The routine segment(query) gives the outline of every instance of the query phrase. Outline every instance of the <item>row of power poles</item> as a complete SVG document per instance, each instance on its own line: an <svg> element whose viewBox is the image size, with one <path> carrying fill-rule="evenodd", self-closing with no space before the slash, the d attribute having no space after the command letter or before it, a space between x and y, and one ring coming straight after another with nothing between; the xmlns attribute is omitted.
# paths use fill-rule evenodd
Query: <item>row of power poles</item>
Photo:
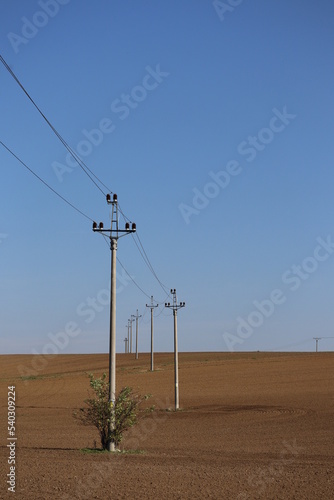
<svg viewBox="0 0 334 500"><path fill-rule="evenodd" d="M138 359L138 318L143 317L138 314L138 308L136 315L131 315L131 319L128 319L128 323L126 326L128 331L127 336L124 340L125 344L125 353L132 353L132 324L136 319L136 354L135 358ZM154 304L153 296L151 296L151 305L146 304L146 308L147 307L151 309L151 371L154 371L153 360L153 312L156 307L158 307L158 304Z"/></svg>
<svg viewBox="0 0 334 500"><path fill-rule="evenodd" d="M165 303L165 307L173 310L174 324L174 356L175 378L175 408L179 409L178 378L178 349L177 326L177 310L185 306L185 302L177 303L176 289L171 289L170 291L173 297L173 303ZM131 315L131 319L128 319L127 330L128 328L128 337L124 338L125 346L125 353L132 353L132 322L136 319L136 359L138 359L138 318L142 317L138 314L138 308L136 315ZM158 304L154 304L153 296L151 296L151 304L146 304L146 307L150 308L151 312L151 366L150 370L154 372L154 352L153 329L153 312L156 307L158 307Z"/></svg>
<svg viewBox="0 0 334 500"><path fill-rule="evenodd" d="M136 359L138 359L138 319L143 316L138 314L138 310L137 308L136 315L131 315L131 319L128 319L128 324L126 325L128 330L128 335L129 336L124 339L125 345L125 353L132 353L132 324L135 320L136 322Z"/></svg>
<svg viewBox="0 0 334 500"><path fill-rule="evenodd" d="M110 305L109 351L109 403L114 413L115 409L116 389L116 256L118 239L121 237L136 231L136 224L128 222L125 223L125 229L120 229L119 225L118 202L116 194L106 194L107 203L112 205L111 216L111 222L110 229L105 229L102 222L99 223L93 222L93 231L98 232L109 238L111 253L111 282ZM165 307L173 310L174 322L174 352L175 410L179 409L178 357L177 322L177 310L185 306L185 302L177 303L176 290L171 288L171 293L173 297L173 303L165 303ZM132 315L128 322L128 336L125 340L125 352L132 352L132 323L136 319L136 359L138 359L138 320L141 316L137 311L136 315ZM153 313L154 309L158 304L154 305L152 296L150 305L146 303L146 307L151 308L151 371L154 371L153 360ZM108 444L108 451L115 451L115 443L112 438ZM109 431L114 431L114 418L110 418Z"/></svg>

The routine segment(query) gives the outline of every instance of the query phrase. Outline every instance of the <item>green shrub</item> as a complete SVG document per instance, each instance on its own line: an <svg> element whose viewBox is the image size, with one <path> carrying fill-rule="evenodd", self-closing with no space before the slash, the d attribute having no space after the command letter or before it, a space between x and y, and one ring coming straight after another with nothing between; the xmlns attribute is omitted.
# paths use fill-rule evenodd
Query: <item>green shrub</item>
<svg viewBox="0 0 334 500"><path fill-rule="evenodd" d="M140 418L145 412L140 409L140 406L143 401L148 399L150 395L142 396L134 393L130 387L124 387L119 393L116 398L114 412L112 402L109 402L109 383L104 372L101 378L94 378L94 374L89 374L90 386L96 396L85 400L86 408L79 408L79 412L74 412L74 417L80 420L84 425L91 426L95 426L99 431L102 449L109 449L109 443L114 442L116 448L122 440L124 432L136 424Z"/></svg>

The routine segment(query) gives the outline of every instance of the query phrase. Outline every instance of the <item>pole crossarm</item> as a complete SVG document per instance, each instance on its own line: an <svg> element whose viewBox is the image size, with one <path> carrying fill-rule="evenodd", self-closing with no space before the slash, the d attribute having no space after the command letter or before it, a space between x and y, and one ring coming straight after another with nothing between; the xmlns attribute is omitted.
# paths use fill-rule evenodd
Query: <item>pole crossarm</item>
<svg viewBox="0 0 334 500"><path fill-rule="evenodd" d="M107 194L106 199L108 204L112 205L110 229L105 229L102 221L98 225L94 220L92 228L94 232L98 232L104 235L107 235L110 240L111 258L111 282L110 305L110 318L109 341L109 397L108 401L111 409L111 415L108 432L110 436L115 428L115 411L116 389L116 262L117 242L120 237L130 234L136 231L136 223L129 224L127 221L124 229L120 229L119 225L117 193L111 199L111 194ZM114 451L116 446L112 437L108 443L108 451ZM130 344L125 340L125 350L128 350ZM129 341L129 336L127 340Z"/></svg>
<svg viewBox="0 0 334 500"><path fill-rule="evenodd" d="M179 302L181 303L177 304L176 290L175 289L171 289L171 293L173 296L173 302L172 304L168 302L169 303L165 303L165 307L168 308L172 309L173 311L174 312L181 308L185 307L185 302Z"/></svg>
<svg viewBox="0 0 334 500"><path fill-rule="evenodd" d="M118 216L118 207L117 194L113 194L113 198L111 201L111 195L107 193L106 200L107 198L107 203L112 205L111 225L110 229L105 229L103 224L101 221L98 225L94 220L93 225L93 232L99 232L105 234L109 236L110 240L117 240L121 237L136 231L136 224L132 223L130 229L130 223L128 222L125 223L125 229L120 229L118 221L119 217Z"/></svg>
<svg viewBox="0 0 334 500"><path fill-rule="evenodd" d="M154 306L154 303L153 296L151 296L151 304L146 304L146 308L147 307L151 309L153 309L159 306L159 304L155 304Z"/></svg>

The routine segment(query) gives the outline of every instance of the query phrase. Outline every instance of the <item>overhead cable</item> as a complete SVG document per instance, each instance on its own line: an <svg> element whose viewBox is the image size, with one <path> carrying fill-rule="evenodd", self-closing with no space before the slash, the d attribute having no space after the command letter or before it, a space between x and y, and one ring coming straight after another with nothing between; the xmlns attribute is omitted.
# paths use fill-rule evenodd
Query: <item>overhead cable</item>
<svg viewBox="0 0 334 500"><path fill-rule="evenodd" d="M103 186L110 192L109 188L101 181L83 161L69 145L66 141L50 122L20 81L1 55L0 56L0 61L5 67L10 74L23 91L40 114L51 129L67 150L75 160L76 160L80 167L94 184L98 188L102 194L106 194L100 187L97 183L93 178L93 177Z"/></svg>
<svg viewBox="0 0 334 500"><path fill-rule="evenodd" d="M15 158L31 173L50 190L56 195L63 201L83 216L89 220L93 222L93 219L88 216L61 195L53 188L47 183L37 174L25 163L8 147L0 140L0 144Z"/></svg>

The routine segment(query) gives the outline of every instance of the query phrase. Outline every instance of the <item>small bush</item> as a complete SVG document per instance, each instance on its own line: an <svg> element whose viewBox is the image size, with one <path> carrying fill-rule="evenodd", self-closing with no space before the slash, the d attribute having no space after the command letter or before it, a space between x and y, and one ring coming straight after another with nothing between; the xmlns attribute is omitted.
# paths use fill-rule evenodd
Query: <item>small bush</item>
<svg viewBox="0 0 334 500"><path fill-rule="evenodd" d="M94 426L98 429L103 450L108 449L111 442L114 442L116 448L122 440L124 432L136 424L145 411L140 411L140 406L143 401L148 399L150 395L142 396L134 393L130 387L124 387L117 396L115 402L115 408L113 413L112 402L109 402L109 383L104 372L101 378L94 378L93 374L89 374L90 386L95 393L95 397L89 398L84 401L87 406L79 409L79 412L74 412L74 417L80 420L82 424L89 426Z"/></svg>

